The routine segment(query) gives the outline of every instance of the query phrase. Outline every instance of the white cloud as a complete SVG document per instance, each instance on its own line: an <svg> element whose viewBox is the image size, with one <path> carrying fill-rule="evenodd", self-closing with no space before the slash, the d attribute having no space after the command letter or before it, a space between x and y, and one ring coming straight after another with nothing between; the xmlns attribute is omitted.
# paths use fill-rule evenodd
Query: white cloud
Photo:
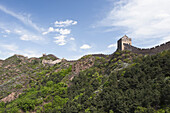
<svg viewBox="0 0 170 113"><path fill-rule="evenodd" d="M15 29L14 32L18 34L21 34L23 32L20 30Z"/></svg>
<svg viewBox="0 0 170 113"><path fill-rule="evenodd" d="M120 28L120 30L124 30L124 33L129 35L133 38L135 38L138 40L144 39L145 40L149 39L153 41L157 39L162 40L167 37L169 36L170 32L170 9L169 11L170 1L168 0L120 0L119 2L115 2L114 0L114 6L111 11L107 14L106 18L103 19L100 23L100 25L105 26L111 27L111 29L118 28Z"/></svg>
<svg viewBox="0 0 170 113"><path fill-rule="evenodd" d="M59 36L53 38L57 39L54 41L54 42L59 45L62 46L66 44L66 39L65 41L66 36L62 35Z"/></svg>
<svg viewBox="0 0 170 113"><path fill-rule="evenodd" d="M62 29L55 29L55 31L60 33L62 35L67 35L71 33L72 32L68 29L64 29L60 28Z"/></svg>
<svg viewBox="0 0 170 113"><path fill-rule="evenodd" d="M7 29L4 31L9 34L11 31Z"/></svg>
<svg viewBox="0 0 170 113"><path fill-rule="evenodd" d="M75 40L75 38L73 37L71 37L70 40Z"/></svg>
<svg viewBox="0 0 170 113"><path fill-rule="evenodd" d="M116 48L117 46L117 44L111 44L107 47L110 48Z"/></svg>
<svg viewBox="0 0 170 113"><path fill-rule="evenodd" d="M10 33L12 35L18 35L17 37L21 39L21 40L25 40L29 41L38 42L39 44L38 40L40 41L41 39L41 44L43 40L44 42L45 38L39 33L41 32L38 32L33 29L34 31L24 28L24 27L17 23L11 23L13 24L6 22L0 22L0 29L4 30L3 31L3 33L9 33L8 34ZM3 36L3 37L7 37L9 35L5 34Z"/></svg>
<svg viewBox="0 0 170 113"><path fill-rule="evenodd" d="M0 53L1 51L0 57L4 59L15 54L19 54L29 57L39 57L43 54L34 49L29 49L31 48L27 49L29 48L25 49L21 49L15 44L8 44L0 43L0 50L1 48Z"/></svg>
<svg viewBox="0 0 170 113"><path fill-rule="evenodd" d="M49 27L48 31L43 32L42 34L45 35L52 32L57 32L62 35L66 35L71 33L71 30L67 29L62 29L64 28L58 29L59 28L55 29L53 27Z"/></svg>
<svg viewBox="0 0 170 113"><path fill-rule="evenodd" d="M29 31L21 27L17 27L19 28L15 28L11 29L11 33L13 33L17 35L19 35L19 37L21 40L28 41L42 41L45 39L40 35L42 34L39 35L38 33L36 34Z"/></svg>
<svg viewBox="0 0 170 113"><path fill-rule="evenodd" d="M19 38L22 40L29 40L29 36L27 35L23 35Z"/></svg>
<svg viewBox="0 0 170 113"><path fill-rule="evenodd" d="M0 44L0 48L1 47L7 50L12 51L17 51L18 47L17 45L13 44Z"/></svg>
<svg viewBox="0 0 170 113"><path fill-rule="evenodd" d="M48 31L43 32L42 34L45 35L51 32L54 32L54 28L53 27L49 27Z"/></svg>
<svg viewBox="0 0 170 113"><path fill-rule="evenodd" d="M53 32L54 30L54 28L53 27L49 27L48 32Z"/></svg>
<svg viewBox="0 0 170 113"><path fill-rule="evenodd" d="M25 41L34 40L42 40L42 37L41 37L34 35L25 35L27 34L23 35L20 37L20 39Z"/></svg>
<svg viewBox="0 0 170 113"><path fill-rule="evenodd" d="M79 48L82 49L90 49L92 47L87 44L84 44Z"/></svg>
<svg viewBox="0 0 170 113"><path fill-rule="evenodd" d="M65 20L67 21L56 21L55 23L55 27L66 27L72 25L76 25L77 23L77 21L69 20Z"/></svg>
<svg viewBox="0 0 170 113"><path fill-rule="evenodd" d="M53 33L54 36L54 32L56 36L57 34L57 37L53 37L56 39L54 42L59 45L65 45L69 40L64 39L67 38L68 35L71 34L71 30L70 29L60 28L63 27L67 27L72 25L76 25L77 23L77 21L69 20L65 20L67 21L56 21L54 24L54 26L55 27L49 27L48 30L43 32L42 35L46 35L50 33ZM69 39L71 40L76 40L73 38L73 37ZM58 28L53 28L56 27Z"/></svg>
<svg viewBox="0 0 170 113"><path fill-rule="evenodd" d="M44 35L48 34L47 30L46 32L43 32L42 35Z"/></svg>
<svg viewBox="0 0 170 113"><path fill-rule="evenodd" d="M37 31L41 31L43 29L39 28L35 23L34 24L30 18L30 15L22 15L14 12L10 10L9 10L3 6L1 4L0 6L0 10L7 14L8 14L16 18L26 25L28 25L37 30Z"/></svg>

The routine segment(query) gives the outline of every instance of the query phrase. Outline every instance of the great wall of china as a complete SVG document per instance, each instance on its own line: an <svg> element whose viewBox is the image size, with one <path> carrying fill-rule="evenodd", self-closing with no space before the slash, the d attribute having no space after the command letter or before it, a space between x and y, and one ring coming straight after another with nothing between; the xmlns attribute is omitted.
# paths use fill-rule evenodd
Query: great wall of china
<svg viewBox="0 0 170 113"><path fill-rule="evenodd" d="M128 50L134 53L146 55L146 54L151 55L153 55L157 53L161 52L165 50L169 50L170 48L170 41L165 43L151 48L145 49L138 48L134 46L128 44L124 44L125 48L124 50Z"/></svg>
<svg viewBox="0 0 170 113"><path fill-rule="evenodd" d="M161 52L165 50L166 50L170 49L170 41L167 42L163 44L150 48L146 49L142 49L134 46L132 44L132 39L125 35L117 41L117 46L118 44L117 49L118 50L122 51L126 50L130 51L134 53L146 55L146 54L151 55Z"/></svg>
<svg viewBox="0 0 170 113"><path fill-rule="evenodd" d="M157 46L151 48L143 49L133 46L131 40L132 42L132 39L127 37L126 35L124 36L117 41L117 49L116 51L120 50L121 51L127 50L137 54L149 55L153 55L157 53L161 52L165 50L169 50L170 48L170 41L167 42ZM42 62L43 65L47 64L50 65L54 65L58 63L66 61L67 62L73 63L79 61L77 60L67 60L63 58L64 59L60 59L55 56L51 54L48 55L44 54L43 53L43 57L49 57L49 56L53 58L54 59L56 60L47 60L43 59ZM114 53L110 54L89 54L84 56L79 59L82 59L84 57L85 58L89 56L98 57L111 57ZM17 57L21 57L21 58L25 56L20 55L16 55ZM4 60L0 60L0 66L2 65L3 61ZM36 59L34 58L30 58L30 60L32 59Z"/></svg>
<svg viewBox="0 0 170 113"><path fill-rule="evenodd" d="M153 55L161 52L165 50L169 50L170 48L170 41L169 41L165 43L151 48L144 49L133 46L125 43L123 44L124 46L124 50L127 50L132 52L133 53L147 55ZM104 57L108 57L106 56L111 57L112 54L90 54L85 56L89 56ZM75 62L78 60L68 60L68 62ZM118 48L117 51L119 50Z"/></svg>

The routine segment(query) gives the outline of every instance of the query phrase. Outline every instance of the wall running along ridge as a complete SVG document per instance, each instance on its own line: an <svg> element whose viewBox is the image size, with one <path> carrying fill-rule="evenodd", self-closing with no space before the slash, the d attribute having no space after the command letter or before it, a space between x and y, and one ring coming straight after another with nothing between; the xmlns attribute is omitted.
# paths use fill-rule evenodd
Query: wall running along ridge
<svg viewBox="0 0 170 113"><path fill-rule="evenodd" d="M169 50L170 48L170 41L167 42L158 46L153 47L153 48L144 49L138 48L134 46L128 44L124 44L125 48L125 50L128 50L134 53L146 55L146 54L153 55L157 53L161 52L165 50Z"/></svg>

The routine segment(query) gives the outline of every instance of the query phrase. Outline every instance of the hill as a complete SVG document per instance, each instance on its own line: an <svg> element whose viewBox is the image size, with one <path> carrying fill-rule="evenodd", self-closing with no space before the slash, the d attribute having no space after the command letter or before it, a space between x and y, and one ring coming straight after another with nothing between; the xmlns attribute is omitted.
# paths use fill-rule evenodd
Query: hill
<svg viewBox="0 0 170 113"><path fill-rule="evenodd" d="M15 55L3 61L0 61L0 101L0 112L4 113L33 112L42 113L40 112L51 113L114 113L123 113L127 112L132 113L154 113L166 113L170 112L170 68L170 50L166 50L155 55L142 55L133 53L129 51L117 51L110 55L87 55L75 61L68 61L64 59L60 59L52 55L44 55L39 58L29 58L19 55Z"/></svg>

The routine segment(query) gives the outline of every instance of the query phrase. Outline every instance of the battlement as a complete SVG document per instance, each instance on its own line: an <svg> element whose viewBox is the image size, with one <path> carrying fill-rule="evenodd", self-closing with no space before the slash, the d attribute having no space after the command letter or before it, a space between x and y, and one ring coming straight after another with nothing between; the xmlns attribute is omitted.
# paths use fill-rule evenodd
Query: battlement
<svg viewBox="0 0 170 113"><path fill-rule="evenodd" d="M141 54L145 54L143 55L148 54L150 55L155 54L161 52L165 50L169 50L170 48L170 41L167 42L157 46L150 48L144 49L138 48L134 46L132 46L132 39L125 35L126 36L124 36L117 41L117 50L122 50L120 51L127 50L128 50L134 53Z"/></svg>
<svg viewBox="0 0 170 113"><path fill-rule="evenodd" d="M124 36L117 41L117 47L118 45L117 49L122 51L123 50L125 49L124 44L132 45L132 41L131 43L132 39L128 37L126 35Z"/></svg>
<svg viewBox="0 0 170 113"><path fill-rule="evenodd" d="M141 54L145 55L146 54L152 55L163 51L165 50L169 50L170 48L170 41L165 43L164 43L160 45L150 48L145 49L139 48L136 47L128 44L124 44L124 48L125 46L124 50L128 50L134 53Z"/></svg>

